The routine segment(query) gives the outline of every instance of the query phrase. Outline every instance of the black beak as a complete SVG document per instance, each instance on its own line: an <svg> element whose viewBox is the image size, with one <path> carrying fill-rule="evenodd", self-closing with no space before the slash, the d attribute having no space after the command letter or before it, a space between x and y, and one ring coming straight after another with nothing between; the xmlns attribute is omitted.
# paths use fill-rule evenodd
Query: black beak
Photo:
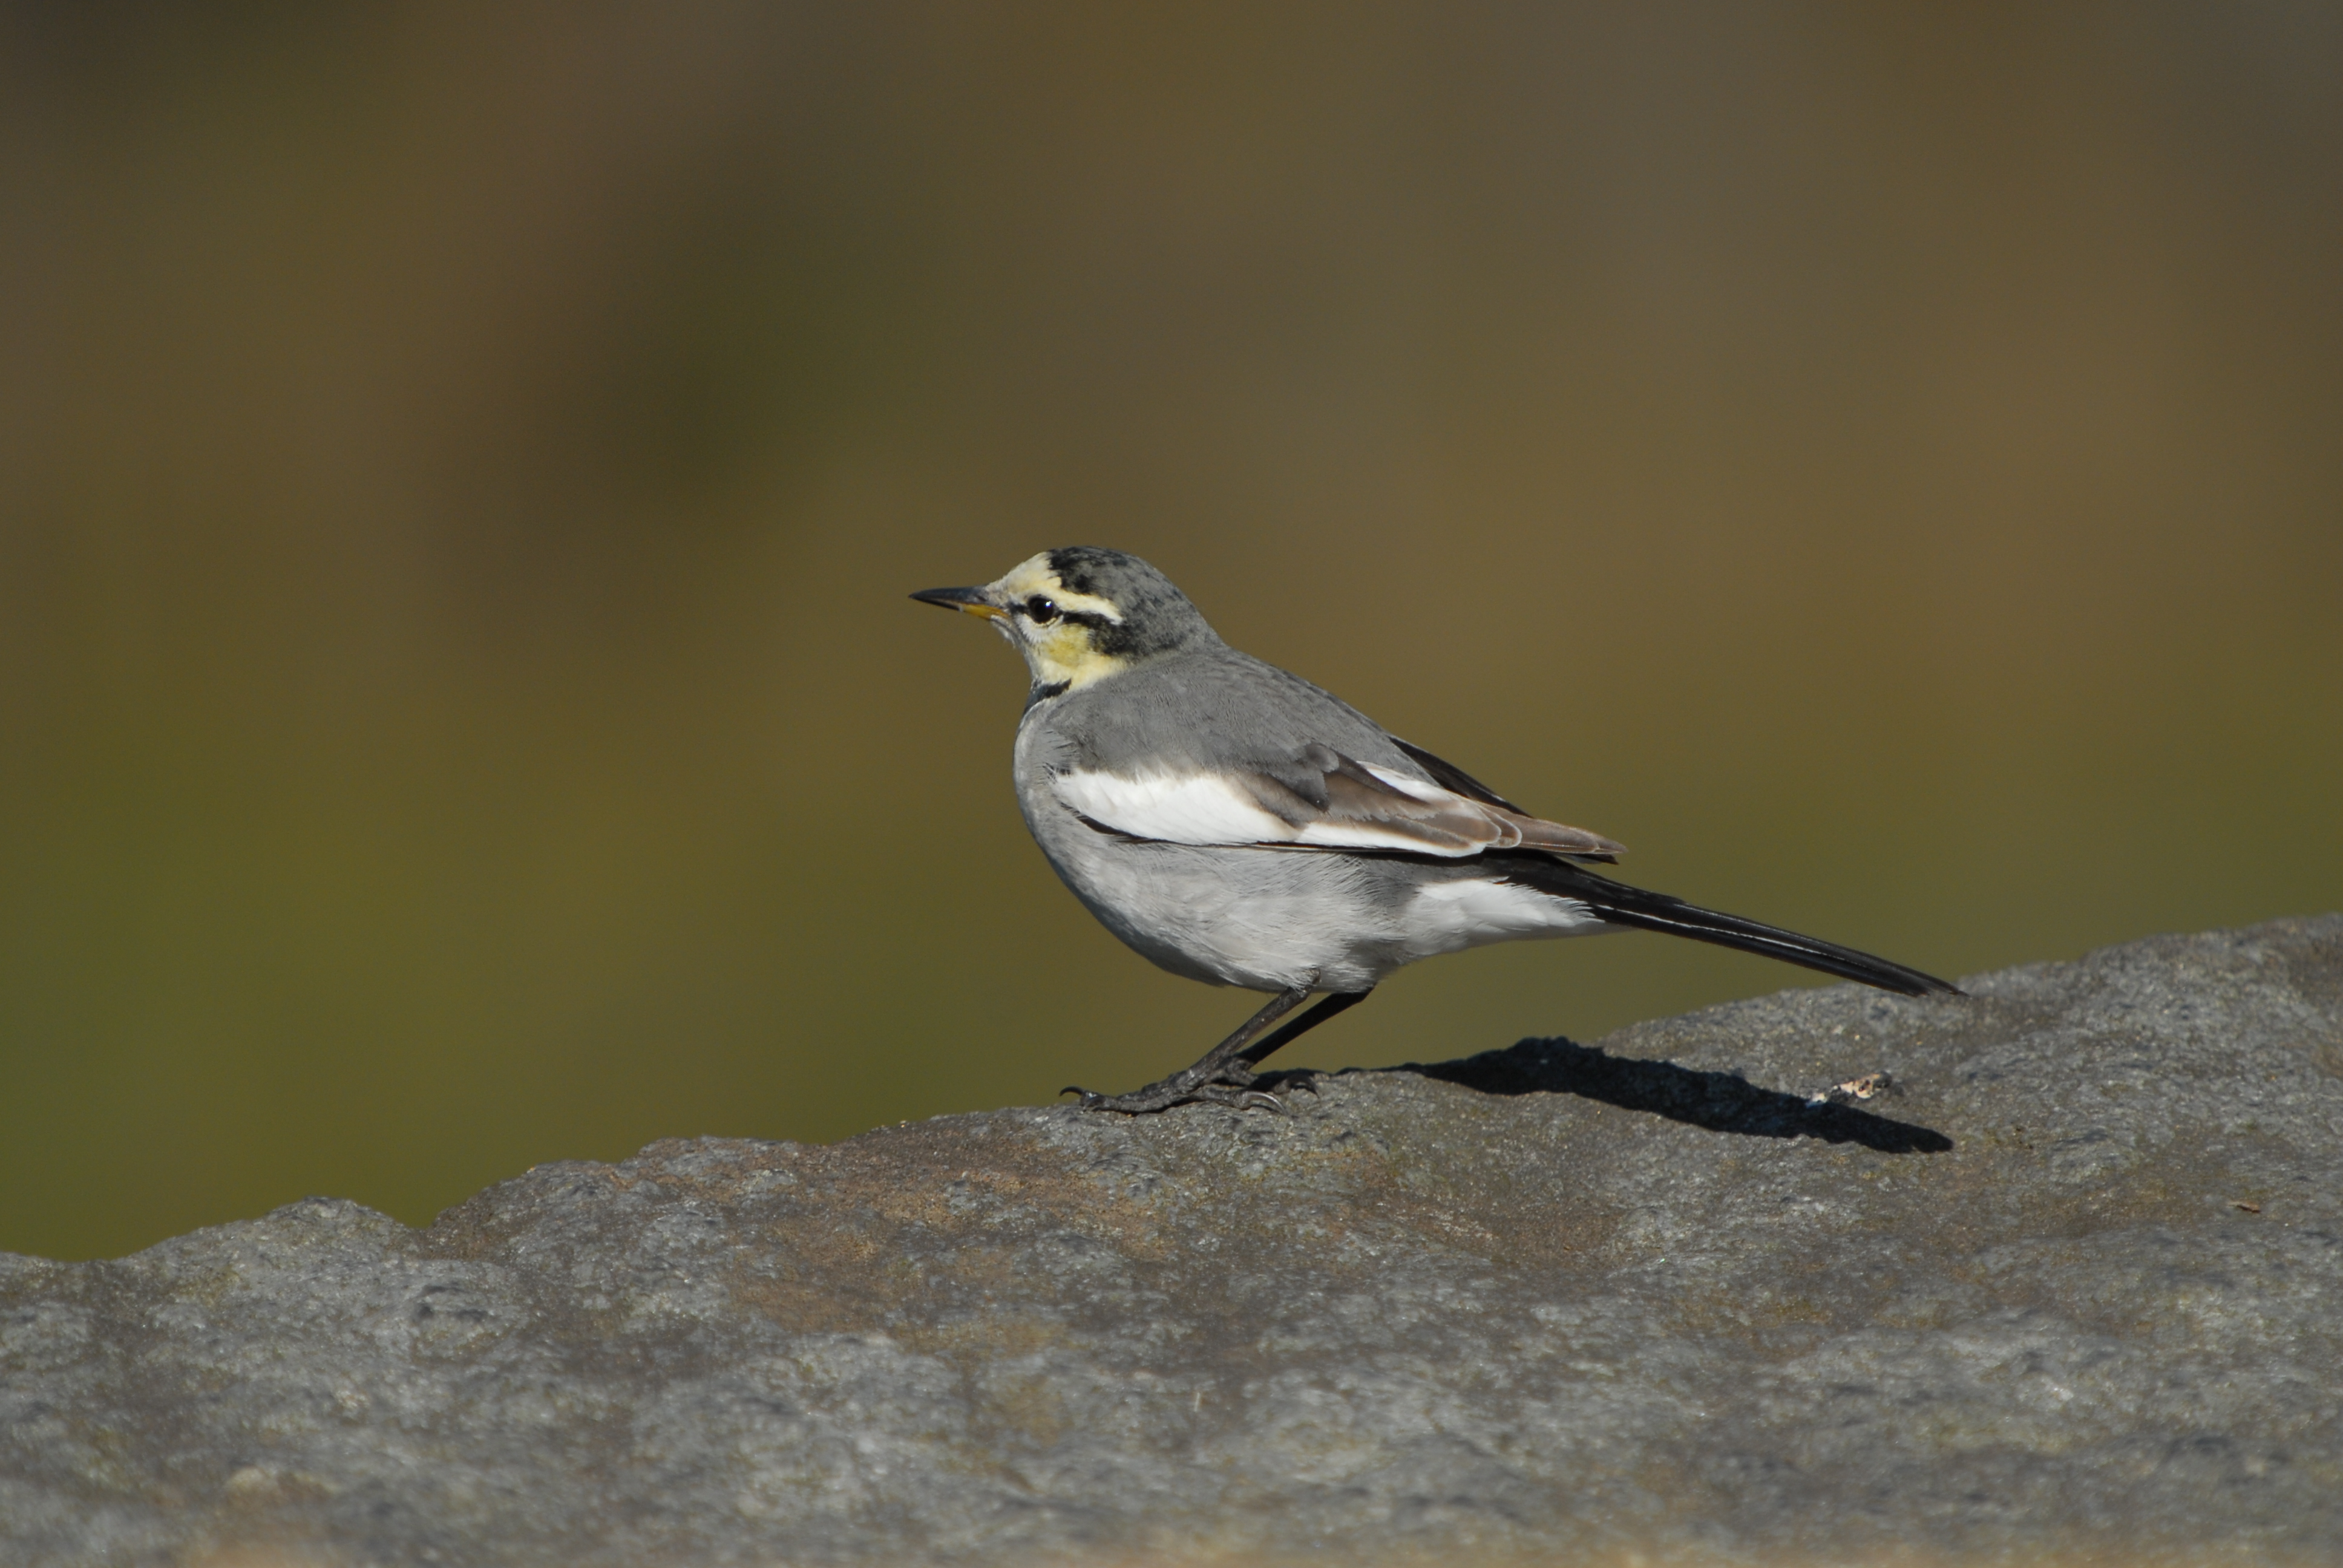
<svg viewBox="0 0 2343 1568"><path fill-rule="evenodd" d="M980 588L960 587L935 588L912 593L910 597L915 600L988 618L999 617L1003 613Z"/></svg>

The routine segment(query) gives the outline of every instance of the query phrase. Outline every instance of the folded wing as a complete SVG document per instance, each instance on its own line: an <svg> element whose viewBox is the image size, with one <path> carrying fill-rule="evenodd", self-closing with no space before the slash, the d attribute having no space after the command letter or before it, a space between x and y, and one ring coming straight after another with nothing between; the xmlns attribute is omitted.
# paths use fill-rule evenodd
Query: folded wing
<svg viewBox="0 0 2343 1568"><path fill-rule="evenodd" d="M1061 772L1052 784L1065 805L1101 827L1138 839L1186 844L1392 851L1463 858L1491 849L1531 849L1564 855L1609 859L1623 847L1596 834L1530 816L1488 798L1477 799L1391 769L1363 764L1323 746L1307 747L1275 774L1252 769L1126 774L1102 770Z"/></svg>

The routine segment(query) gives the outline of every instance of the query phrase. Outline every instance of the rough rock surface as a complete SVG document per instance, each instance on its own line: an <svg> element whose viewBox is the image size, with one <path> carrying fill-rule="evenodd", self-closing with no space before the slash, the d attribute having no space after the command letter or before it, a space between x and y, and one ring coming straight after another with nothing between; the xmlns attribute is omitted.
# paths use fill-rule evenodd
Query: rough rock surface
<svg viewBox="0 0 2343 1568"><path fill-rule="evenodd" d="M1053 1108L945 1118L821 1147L721 1141L659 1142L625 1163L541 1166L413 1231L351 1203L317 1199L96 1264L0 1258L0 1563L153 1563L239 1548L295 1562L566 1564L1384 1557L1872 1560L1881 1557L2343 1560L2343 916L2127 946L1970 980L1971 1000L1907 1001L1850 987L1788 993L1624 1030L1593 1049L1552 1040L1439 1066L1339 1074L1290 1097L1291 1115L1196 1106L1139 1121ZM1885 1069L1895 1087L1857 1104L1808 1104L1809 1093Z"/></svg>

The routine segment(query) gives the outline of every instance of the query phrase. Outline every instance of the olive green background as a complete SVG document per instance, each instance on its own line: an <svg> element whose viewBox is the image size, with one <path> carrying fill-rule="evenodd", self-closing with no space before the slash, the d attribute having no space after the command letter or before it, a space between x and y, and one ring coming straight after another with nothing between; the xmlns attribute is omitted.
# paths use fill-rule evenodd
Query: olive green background
<svg viewBox="0 0 2343 1568"><path fill-rule="evenodd" d="M1093 926L1026 839L1006 776L1023 671L985 628L904 599L1076 541L1131 548L1162 566L1235 644L1302 672L1535 809L1625 840L1636 880L1954 974L2343 901L2343 20L2318 5L1020 5L92 4L0 10L0 1243L65 1258L114 1253L317 1191L414 1220L530 1164L703 1133L830 1140L882 1121L1131 1085L1190 1060L1253 1004L1160 974ZM1805 972L1656 937L1487 950L1415 969L1293 1054L1322 1066L1443 1058L1806 982Z"/></svg>

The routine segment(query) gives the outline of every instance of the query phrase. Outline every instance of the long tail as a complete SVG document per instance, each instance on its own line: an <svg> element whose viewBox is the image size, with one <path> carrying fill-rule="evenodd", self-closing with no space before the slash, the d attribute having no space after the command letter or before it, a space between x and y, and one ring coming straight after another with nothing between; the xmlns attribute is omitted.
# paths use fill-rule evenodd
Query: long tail
<svg viewBox="0 0 2343 1568"><path fill-rule="evenodd" d="M1945 980L1869 954L1782 929L1695 906L1676 898L1616 882L1573 863L1544 856L1499 853L1483 859L1503 863L1506 879L1583 903L1606 923L1667 933L1765 956L1909 996L1964 994Z"/></svg>

